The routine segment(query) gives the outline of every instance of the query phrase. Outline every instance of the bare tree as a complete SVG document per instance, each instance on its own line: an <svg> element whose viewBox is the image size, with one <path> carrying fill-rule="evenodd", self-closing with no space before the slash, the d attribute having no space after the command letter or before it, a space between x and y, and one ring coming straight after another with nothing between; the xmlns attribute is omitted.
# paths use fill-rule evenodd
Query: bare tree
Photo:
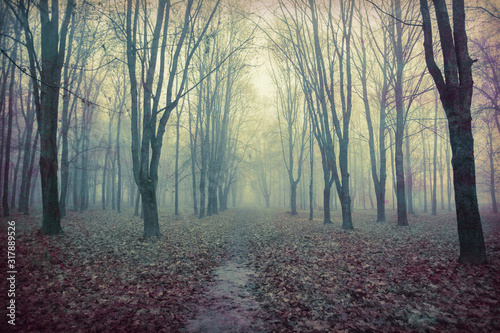
<svg viewBox="0 0 500 333"><path fill-rule="evenodd" d="M423 22L425 57L427 67L437 87L443 107L447 116L452 154L452 161L460 252L459 261L477 264L485 263L487 259L477 199L473 135L472 130L471 104L473 91L472 66L473 62L469 55L465 22L464 0L453 0L453 31L451 27L446 0L434 0L434 6L436 15L444 66L444 77L435 60L433 46L433 38L431 18L427 0L420 0L420 6Z"/></svg>
<svg viewBox="0 0 500 333"><path fill-rule="evenodd" d="M390 68L391 56L390 42L388 43L388 29L381 29L383 38L381 38L383 44L379 45L378 38L375 36L374 29L369 21L365 23L369 34L368 38L364 32L365 24L363 20L363 14L360 8L358 10L360 31L359 32L358 43L354 43L354 48L358 58L358 63L356 67L361 80L363 101L368 130L368 139L371 169L371 174L374 185L377 207L377 222L382 222L386 220L385 213L385 196L386 190L387 168L386 145L385 145L387 129L387 113L389 89L391 82ZM378 148L378 162L377 164L375 132L372 117L372 109L370 105L368 87L368 78L367 45L372 46L373 53L382 76L382 82L377 82L377 97L379 109ZM382 25L387 25L385 15L378 14ZM377 172L377 165L380 167Z"/></svg>
<svg viewBox="0 0 500 333"><path fill-rule="evenodd" d="M157 205L156 192L158 181L158 168L166 125L170 117L171 113L185 93L191 59L203 39L210 22L216 11L220 1L216 1L206 17L203 13L205 7L202 1L189 0L172 4L170 0L159 0L155 18L152 38L148 41L148 31L142 31L142 35L148 44L148 57L142 61L147 61L145 65L147 68L141 90L138 84L137 69L138 51L141 47L138 43L139 34L140 1L127 0L126 25L127 61L130 80L131 100L131 116L132 154L134 177L141 194L144 214L144 237L160 236ZM172 40L167 40L170 34L170 28L172 10L177 5L179 13L184 13L180 32L171 35ZM142 139L139 138L138 119L138 93L142 93L142 106L143 116ZM166 89L164 95L165 100L163 109L159 107L162 93L166 64L166 53L170 52L170 61L167 68L168 72ZM202 28L197 30L198 22L205 17L205 21L201 23ZM147 11L147 3L143 9ZM147 27L148 21L143 23ZM147 16L142 18L147 21ZM160 78L155 82L156 77Z"/></svg>
<svg viewBox="0 0 500 333"><path fill-rule="evenodd" d="M40 157L40 166L42 190L43 215L41 231L44 234L58 234L62 233L59 204L57 172L58 168L56 139L57 135L59 95L62 68L66 50L66 40L69 24L76 4L72 1L68 1L66 7L62 23L59 20L60 9L58 1L53 1L49 8L49 0L41 0L37 6L40 16L40 34L41 56L38 60L34 37L30 24L29 15L35 4L20 1L14 4L9 1L8 5L20 22L23 29L29 58L29 70L34 88L35 105L41 144Z"/></svg>
<svg viewBox="0 0 500 333"><path fill-rule="evenodd" d="M292 216L297 214L297 186L301 178L304 159L304 153L306 145L306 134L308 126L308 116L305 101L301 99L299 92L300 90L300 83L294 76L291 67L286 58L276 62L280 63L273 69L272 76L275 85L277 89L278 122L283 159L288 175L290 186L290 207ZM297 174L295 175L295 167L297 167Z"/></svg>
<svg viewBox="0 0 500 333"><path fill-rule="evenodd" d="M323 201L324 211L324 223L331 223L330 208L330 186L335 183L342 210L342 228L352 230L351 198L350 194L348 162L349 133L352 105L351 44L354 1L340 1L338 10L339 16L333 17L337 3L330 1L325 4L325 8L319 8L314 1L291 1L291 7L280 0L281 20L284 27L277 27L274 32L279 36L276 40L271 37L274 46L280 50L283 56L290 57L295 70L300 78L303 91L311 117L315 138L321 151L324 181ZM339 144L338 161L335 149L336 140ZM340 103L336 102L339 97Z"/></svg>

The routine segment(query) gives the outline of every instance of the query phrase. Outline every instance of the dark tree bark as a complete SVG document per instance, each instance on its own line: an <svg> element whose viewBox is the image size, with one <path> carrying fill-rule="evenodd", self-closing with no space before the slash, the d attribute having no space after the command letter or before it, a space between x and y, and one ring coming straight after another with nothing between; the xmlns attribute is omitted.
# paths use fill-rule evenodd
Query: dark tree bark
<svg viewBox="0 0 500 333"><path fill-rule="evenodd" d="M472 66L473 62L469 55L467 44L467 36L465 24L465 8L463 0L453 0L453 32L451 25L445 0L433 0L436 14L444 65L445 78L434 59L432 28L431 19L427 0L420 0L420 5L423 23L425 58L428 69L433 78L439 92L440 98L448 120L448 124L452 154L453 180L455 192L455 198L460 251L459 262L466 263L481 264L487 262L486 252L477 199L474 152L474 142L472 132L471 104L473 91Z"/></svg>
<svg viewBox="0 0 500 333"><path fill-rule="evenodd" d="M41 230L42 234L53 235L62 233L60 222L61 217L59 206L58 184L57 173L58 168L57 153L57 136L59 93L62 66L64 61L68 28L75 5L74 1L68 1L62 23L59 29L59 1L53 1L49 11L49 0L40 0L39 7L41 26L41 59L36 59L36 53L32 33L28 21L29 13L22 3L18 3L17 12L23 26L30 63L30 72L34 88L36 111L41 144L40 157L40 167L42 191L43 217ZM38 81L37 62L41 65L40 81ZM10 8L15 11L15 8Z"/></svg>
<svg viewBox="0 0 500 333"><path fill-rule="evenodd" d="M303 36L301 31L296 35L290 34L297 63L296 70L300 73L304 93L313 124L315 136L321 153L325 187L323 192L324 202L324 223L331 223L330 208L330 186L335 183L338 196L342 210L342 229L353 229L352 221L348 163L349 128L352 106L352 87L350 46L354 5L353 1L340 1L340 23L333 23L334 19L331 12L332 1L327 4L329 9L325 19L329 22L327 31L331 38L332 44L325 48L321 45L319 27L319 11L314 1L309 0L305 11L310 12L305 15L312 25L312 35ZM338 81L341 108L338 112L335 100L337 92L334 88L334 78ZM335 135L339 142L338 165L335 150ZM309 48L311 53L311 59L306 56L302 50ZM335 24L340 24L341 33L332 29ZM337 70L330 58L335 58L338 65L338 75ZM301 5L296 3L297 12Z"/></svg>
<svg viewBox="0 0 500 333"><path fill-rule="evenodd" d="M116 149L115 147L116 153L117 175L117 179L118 185L117 183L116 205L117 213L121 213L122 190L122 172L121 168L120 147L120 143L121 121L122 113L121 106L119 111L118 118L117 131L116 142Z"/></svg>
<svg viewBox="0 0 500 333"><path fill-rule="evenodd" d="M18 174L21 161L21 151L18 146L17 151L17 156L16 163L14 168L13 181L11 195L11 201L10 208L15 210L16 206L16 202ZM18 141L17 141L19 144L23 142L23 137L22 139L21 132L22 132L19 125L18 116L16 112L15 114L16 124L18 135ZM20 88L19 92L20 91L19 95L22 96L22 91ZM21 107L22 109L22 104Z"/></svg>
<svg viewBox="0 0 500 333"><path fill-rule="evenodd" d="M451 212L452 210L451 200L452 194L452 190L451 175L450 168L451 164L450 157L450 147L448 144L446 147L446 159L447 179L447 197L448 211Z"/></svg>
<svg viewBox="0 0 500 333"><path fill-rule="evenodd" d="M183 6L184 15L180 30L174 42L168 40L170 19L173 9L170 0L160 0L157 9L151 40L148 40L147 29L142 32L148 45L144 45L144 51L149 55L142 60L147 61L144 80L139 88L136 70L138 47L137 42L140 5L139 0L133 7L133 0L128 0L126 4L126 39L127 47L126 52L128 69L130 81L131 104L132 157L134 177L142 197L142 204L144 215L144 230L143 237L147 238L161 235L159 227L156 192L158 183L158 170L166 127L172 111L176 108L180 99L184 96L191 60L196 50L200 44L219 5L219 0L215 3L209 16L201 23L203 27L200 33L196 36L198 21L204 16L199 13L202 9L202 3L191 0L176 6ZM138 118L138 99L140 87L142 95L142 138L139 137ZM164 77L166 66L169 73L167 80L167 86L164 94L165 106L160 109L159 105L163 87ZM165 66L168 44L170 54L169 65ZM153 90L157 76L162 79L157 80L155 89ZM146 28L148 22L144 21ZM142 18L147 21L147 16Z"/></svg>
<svg viewBox="0 0 500 333"><path fill-rule="evenodd" d="M395 145L395 160L396 182L396 191L398 226L407 226L408 224L405 188L404 161L403 148L404 130L405 122L404 116L403 83L403 74L404 66L403 55L402 38L401 7L400 0L395 0L395 15L397 19L395 24L396 28L395 45L394 44L396 60L396 78L394 86L394 90L396 103L396 122Z"/></svg>
<svg viewBox="0 0 500 333"><path fill-rule="evenodd" d="M8 78L10 75L12 63L9 63L9 65L5 66L7 59L6 57L2 57L4 61L2 71L2 85L0 88L0 119L1 123L0 128L0 167L3 171L4 159L5 133L5 122L6 118L4 114L7 113L6 108L6 101L7 89L9 85L7 83ZM3 193L3 182L4 178L0 171L0 189L2 189L1 195Z"/></svg>
<svg viewBox="0 0 500 333"><path fill-rule="evenodd" d="M8 200L9 198L9 189L10 181L9 177L11 158L12 129L13 125L14 105L16 99L14 95L15 75L15 66L11 65L10 67L10 80L8 92L9 96L8 100L7 119L7 134L5 144L5 160L3 161L4 165L3 172L4 170L3 179L3 193L2 200L3 216L10 217L10 212ZM16 43L12 52L11 56L12 60L17 58L17 43Z"/></svg>
<svg viewBox="0 0 500 333"><path fill-rule="evenodd" d="M69 113L71 96L69 92L71 88L70 79L70 61L72 53L73 42L76 25L74 20L72 20L68 38L68 48L63 71L63 86L65 90L63 94L63 103L61 113L61 137L62 141L61 162L61 192L59 202L62 218L66 216L66 204L69 181L69 169L70 165L69 160L69 149L68 134L71 121L71 118ZM80 72L76 91L78 91L79 86L82 81L83 71ZM73 101L73 108L75 105L75 101ZM80 52L81 47L77 48ZM79 57L80 53L79 51L77 57Z"/></svg>
<svg viewBox="0 0 500 333"><path fill-rule="evenodd" d="M25 214L29 214L29 199L28 201L30 187L28 184L28 179L31 179L32 174L29 171L31 159L32 144L33 138L33 131L35 116L35 111L32 104L32 88L30 84L30 87L26 104L26 112L23 114L25 122L25 134L24 141L23 158L21 176L21 181L19 197L19 212ZM36 132L34 136L37 136Z"/></svg>

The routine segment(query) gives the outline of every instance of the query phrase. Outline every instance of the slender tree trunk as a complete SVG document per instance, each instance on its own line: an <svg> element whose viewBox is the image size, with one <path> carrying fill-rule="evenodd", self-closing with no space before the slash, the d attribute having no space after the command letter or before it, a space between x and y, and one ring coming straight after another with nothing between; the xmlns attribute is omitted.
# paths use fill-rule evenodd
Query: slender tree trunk
<svg viewBox="0 0 500 333"><path fill-rule="evenodd" d="M0 89L0 119L1 123L0 130L0 189L2 189L1 195L3 195L3 182L4 178L1 172L3 170L4 160L5 135L5 127L6 117L3 113L9 113L6 110L6 97L8 84L7 83L8 77L10 76L11 66L14 66L10 63L5 67L4 65L3 74L3 80L2 85ZM6 62L6 57L3 57Z"/></svg>
<svg viewBox="0 0 500 333"><path fill-rule="evenodd" d="M117 175L117 179L118 183L117 186L117 194L116 203L117 213L121 213L122 190L122 173L121 169L120 146L120 140L121 124L121 120L122 112L121 109L118 115L117 133L116 142L116 153Z"/></svg>
<svg viewBox="0 0 500 333"><path fill-rule="evenodd" d="M421 134L422 140L423 160L423 182L424 206L424 211L426 214L428 209L427 206L427 169L426 148L426 141L424 136L424 132L422 129Z"/></svg>
<svg viewBox="0 0 500 333"><path fill-rule="evenodd" d="M326 167L327 162L323 152L322 152L323 174L324 181L323 200L324 219L323 223L326 224L330 224L332 223L331 219L330 204L330 196L331 188L330 171L328 167Z"/></svg>
<svg viewBox="0 0 500 333"><path fill-rule="evenodd" d="M66 202L68 190L69 176L69 150L68 133L70 125L70 118L69 114L70 106L70 94L67 90L71 88L69 71L70 65L70 60L72 52L73 40L76 24L72 21L68 39L68 50L63 73L63 87L66 89L63 94L63 103L61 113L61 136L62 142L61 165L61 192L59 202L62 218L66 216ZM83 78L83 71L81 71L79 78L78 88ZM74 106L75 100L73 103L73 108Z"/></svg>
<svg viewBox="0 0 500 333"><path fill-rule="evenodd" d="M395 0L395 8L396 16L399 20L396 23L396 41L395 45L396 63L396 79L394 88L396 104L396 123L395 146L395 158L396 180L396 192L397 206L398 226L407 226L408 224L405 188L404 165L403 147L404 131L405 124L404 113L403 86L403 72L404 68L402 42L402 25L400 21L401 17L401 7L400 0Z"/></svg>
<svg viewBox="0 0 500 333"><path fill-rule="evenodd" d="M135 201L135 207L134 216L139 216L140 214L139 215L140 201L141 195L139 191L137 191L137 193Z"/></svg>
<svg viewBox="0 0 500 333"><path fill-rule="evenodd" d="M310 122L310 138L309 136L310 142L309 150L310 152L310 172L309 193L309 220L313 221L313 193L314 187L313 189L314 179L314 137L312 131L312 122Z"/></svg>
<svg viewBox="0 0 500 333"><path fill-rule="evenodd" d="M93 191L92 200L92 205L94 206L96 205L97 191L97 170L98 169L94 170Z"/></svg>
<svg viewBox="0 0 500 333"><path fill-rule="evenodd" d="M14 170L13 179L12 191L11 196L11 208L14 209L16 208L16 201L17 187L18 173L21 160L21 152L18 148L17 158ZM21 138L18 142L22 142Z"/></svg>
<svg viewBox="0 0 500 333"><path fill-rule="evenodd" d="M443 179L444 175L443 164L442 143L439 147L440 154L439 155L439 161L440 159L439 165L440 185L441 203L440 202L441 210L443 210L445 209L444 204L444 183Z"/></svg>
<svg viewBox="0 0 500 333"><path fill-rule="evenodd" d="M438 109L437 92L436 90L435 108L434 131L434 144L433 167L433 183L432 187L431 206L431 215L436 216L437 214L437 146L438 148L437 139L437 125Z"/></svg>
<svg viewBox="0 0 500 333"><path fill-rule="evenodd" d="M28 207L28 192L29 194L28 180L32 175L28 172L30 165L30 161L32 146L32 140L35 111L32 105L32 88L30 84L28 100L26 104L25 131L25 137L23 159L23 163L21 175L21 182L19 200L19 211L25 214L29 214Z"/></svg>
<svg viewBox="0 0 500 333"><path fill-rule="evenodd" d="M178 193L179 189L179 165L178 167L179 159L179 151L180 129L180 113L182 112L177 112L176 127L176 136L175 157L175 190L174 188L175 194L174 192L175 198L174 205L175 215L178 216L179 214L179 197Z"/></svg>
<svg viewBox="0 0 500 333"><path fill-rule="evenodd" d="M111 206L112 210L116 210L116 191L115 187L116 183L116 156L115 152L112 153L111 170L111 176L110 174L111 180Z"/></svg>
<svg viewBox="0 0 500 333"><path fill-rule="evenodd" d="M3 216L10 217L10 212L8 200L9 198L9 186L10 182L9 178L11 146L12 138L13 116L14 112L14 102L15 98L14 95L15 73L15 66L10 66L11 71L10 75L11 79L9 86L9 97L8 102L9 104L7 112L7 135L5 145L5 154L4 167L3 169L4 173L2 204L3 212ZM17 42L14 47L14 50L12 55L13 59L17 59Z"/></svg>
<svg viewBox="0 0 500 333"><path fill-rule="evenodd" d="M196 169L196 164L197 160L196 147L198 132L199 117L197 115L196 120L195 131L194 135L192 129L191 117L191 113L190 102L189 105L189 122L188 120L189 127L190 141L191 163L192 185L192 190L193 210L195 215L198 215L198 205L197 192ZM188 96L188 100L189 102L189 94Z"/></svg>
<svg viewBox="0 0 500 333"><path fill-rule="evenodd" d="M408 133L408 129L406 128L406 163L406 177L407 195L408 209L408 213L414 216L415 216L415 213L413 205L413 178L411 164L410 138Z"/></svg>
<svg viewBox="0 0 500 333"><path fill-rule="evenodd" d="M297 213L297 184L296 182L292 182L291 185L290 190L291 188L290 200L291 215L296 215Z"/></svg>
<svg viewBox="0 0 500 333"><path fill-rule="evenodd" d="M34 176L36 176L34 173L34 167L37 149L39 137L38 131L35 135L35 140L33 145L31 149L31 155L29 163L28 172L29 177L27 177L26 186L25 197L24 195L26 202L26 208L25 210L23 206L23 213L26 215L30 214L29 213L29 206L31 190L32 188L31 183Z"/></svg>
<svg viewBox="0 0 500 333"><path fill-rule="evenodd" d="M494 161L495 153L493 147L493 138L491 129L488 124L488 131L489 129L488 138L488 154L490 170L490 192L492 205L492 209L493 213L498 213L498 210L496 198L495 175L495 168Z"/></svg>
<svg viewBox="0 0 500 333"><path fill-rule="evenodd" d="M88 193L88 170L87 166L88 162L88 155L86 151L87 147L87 129L85 125L82 129L81 150L81 159L80 186L79 207L80 213L87 209L87 205L86 205ZM87 122L83 121L82 123L84 124Z"/></svg>
<svg viewBox="0 0 500 333"><path fill-rule="evenodd" d="M113 115L109 120L108 129L108 143L105 152L105 159L103 168L102 181L102 188L101 195L102 209L105 210L107 205L107 199L106 201L107 193L107 183L106 181L108 176L107 173L108 166L111 146L111 136L112 130L111 132L113 117L114 119L114 113Z"/></svg>
<svg viewBox="0 0 500 333"><path fill-rule="evenodd" d="M389 134L390 144L390 152L391 158L392 164L391 162L392 178L392 192L391 190L392 196L392 207L394 211L395 209L395 194L396 184L395 165L394 161L395 161L393 146L394 144L392 137L393 136Z"/></svg>

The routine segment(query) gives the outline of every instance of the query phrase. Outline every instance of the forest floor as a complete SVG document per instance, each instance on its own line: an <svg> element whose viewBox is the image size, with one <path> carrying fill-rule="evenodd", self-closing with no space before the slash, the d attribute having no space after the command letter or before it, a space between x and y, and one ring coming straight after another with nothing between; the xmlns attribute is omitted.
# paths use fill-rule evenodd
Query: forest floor
<svg viewBox="0 0 500 333"><path fill-rule="evenodd" d="M388 223L375 223L375 211L354 211L354 231L341 230L339 214L333 214L334 225L323 225L319 210L314 221L308 221L305 211L295 216L272 210L235 209L201 220L186 211L176 218L171 212L160 212L161 238L142 239L142 221L129 211L119 214L95 209L84 213L70 212L63 222L64 236L44 237L38 233L40 215L15 215L8 220L16 220L16 327L8 325L5 313L0 323L0 332L23 332L223 332L355 332L500 331L500 216L484 212L482 216L489 263L481 266L459 265L456 223L453 213L439 211L437 216L424 215L409 218L410 227L396 227L396 217L388 211ZM7 272L5 258L0 269ZM7 232L6 223L2 223L2 232Z"/></svg>

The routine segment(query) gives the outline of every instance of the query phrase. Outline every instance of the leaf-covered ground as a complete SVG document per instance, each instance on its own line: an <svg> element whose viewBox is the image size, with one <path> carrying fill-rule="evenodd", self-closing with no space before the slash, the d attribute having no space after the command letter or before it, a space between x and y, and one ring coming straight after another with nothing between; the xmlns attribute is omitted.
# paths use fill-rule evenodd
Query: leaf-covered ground
<svg viewBox="0 0 500 333"><path fill-rule="evenodd" d="M209 306L205 296L210 285L216 283L213 272L237 256L253 273L245 287L251 298L259 303L265 315L258 315L268 332L311 332L334 331L355 332L496 331L500 331L500 217L483 213L483 223L490 264L479 266L457 265L458 245L454 215L440 212L438 217L424 216L410 218L410 227L395 227L395 216L385 223L375 223L373 211L354 213L355 231L344 231L339 227L340 216L334 214L334 225L323 226L319 215L314 222L308 221L305 213L294 216L269 210L233 210L201 220L187 212L176 218L169 212L160 212L160 222L163 238L141 240L142 222L129 212L118 214L112 211L91 210L82 214L72 212L63 220L64 236L44 237L37 233L40 216L13 216L16 223L16 265L18 271L16 285L16 331L43 332L166 332L185 331L190 321L197 317L200 306ZM5 318L0 323L0 331L7 326ZM6 259L0 268L5 272Z"/></svg>

